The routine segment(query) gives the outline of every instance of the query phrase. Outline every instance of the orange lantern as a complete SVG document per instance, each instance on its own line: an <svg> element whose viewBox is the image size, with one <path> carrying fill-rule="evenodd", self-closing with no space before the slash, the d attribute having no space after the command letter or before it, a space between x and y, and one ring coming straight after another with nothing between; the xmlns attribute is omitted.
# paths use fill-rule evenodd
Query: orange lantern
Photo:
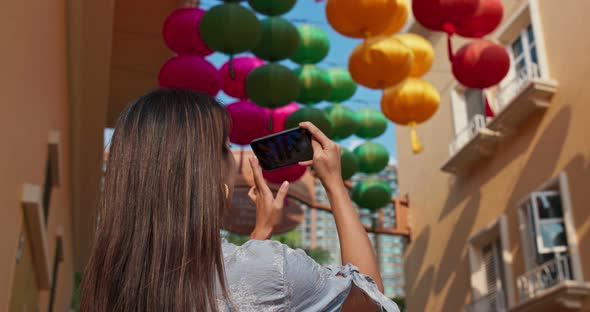
<svg viewBox="0 0 590 312"><path fill-rule="evenodd" d="M413 62L413 55L412 50L398 39L392 36L378 36L367 40L355 47L350 56L348 66L351 76L357 83L369 88L376 89L384 89L395 85L407 78L410 73Z"/></svg>
<svg viewBox="0 0 590 312"><path fill-rule="evenodd" d="M397 6L394 17L390 20L389 24L386 28L381 34L387 35L391 35L399 32L406 23L410 14L410 10L408 0L396 0Z"/></svg>
<svg viewBox="0 0 590 312"><path fill-rule="evenodd" d="M326 6L326 13L327 19L333 29L345 36L356 38L366 38L380 34L388 27L391 21L396 16L396 4L397 0L328 0Z"/></svg>
<svg viewBox="0 0 590 312"><path fill-rule="evenodd" d="M411 33L406 33L394 36L411 49L413 53L413 62L409 77L420 77L424 75L431 67L433 63L434 57L434 51L432 46L430 42L422 37L418 35Z"/></svg>
<svg viewBox="0 0 590 312"><path fill-rule="evenodd" d="M414 153L419 153L422 149L415 130L415 126L426 121L432 117L438 108L440 100L440 96L437 90L427 81L415 78L409 78L399 85L385 90L381 100L381 108L384 115L393 122L397 124L411 127L412 147Z"/></svg>

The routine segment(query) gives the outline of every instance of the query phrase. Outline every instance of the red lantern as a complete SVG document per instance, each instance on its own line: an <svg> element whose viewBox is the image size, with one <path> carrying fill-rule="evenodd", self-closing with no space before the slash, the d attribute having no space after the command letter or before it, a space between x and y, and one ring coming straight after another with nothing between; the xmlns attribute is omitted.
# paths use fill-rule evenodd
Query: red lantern
<svg viewBox="0 0 590 312"><path fill-rule="evenodd" d="M260 137L265 136L270 134L269 126L270 110L258 106L247 100L243 100L228 105L226 108L232 121L232 128L230 134L230 142L241 145L248 145L253 140Z"/></svg>
<svg viewBox="0 0 590 312"><path fill-rule="evenodd" d="M233 59L233 78L230 73L230 61L224 63L220 69L222 79L221 88L226 94L239 99L246 99L247 97L245 89L245 79L252 70L264 64L264 61L256 57L250 56L244 56L242 57L237 57Z"/></svg>
<svg viewBox="0 0 590 312"><path fill-rule="evenodd" d="M454 28L462 22L469 19L474 16L480 5L481 0L412 0L412 10L416 20L425 27L435 31L446 31L452 33L454 32Z"/></svg>
<svg viewBox="0 0 590 312"><path fill-rule="evenodd" d="M467 87L472 88L484 89L499 83L506 75L509 71L510 63L509 55L504 47L487 40L479 39L465 45L452 57L452 70L454 75L457 80Z"/></svg>
<svg viewBox="0 0 590 312"><path fill-rule="evenodd" d="M214 52L202 41L199 30L199 26L201 18L205 11L201 9L187 7L175 10L166 19L163 26L163 38L169 48L173 51L179 54L196 54L205 56Z"/></svg>
<svg viewBox="0 0 590 312"><path fill-rule="evenodd" d="M218 70L209 62L199 55L178 55L168 60L162 67L159 73L158 79L160 87L190 89L207 93L214 97L220 90L221 78Z"/></svg>
<svg viewBox="0 0 590 312"><path fill-rule="evenodd" d="M501 0L486 0L482 1L477 11L475 12L474 16L468 19L456 26L456 33L464 37L480 38L492 32L501 22L503 14L503 6Z"/></svg>
<svg viewBox="0 0 590 312"><path fill-rule="evenodd" d="M271 110L272 126L272 132L274 133L282 131L285 129L285 121L290 114L298 110L300 106L294 102L282 107Z"/></svg>
<svg viewBox="0 0 590 312"><path fill-rule="evenodd" d="M307 167L296 164L294 165L275 170L271 171L263 171L263 175L266 180L271 183L279 184L285 181L294 182L298 180L306 173Z"/></svg>

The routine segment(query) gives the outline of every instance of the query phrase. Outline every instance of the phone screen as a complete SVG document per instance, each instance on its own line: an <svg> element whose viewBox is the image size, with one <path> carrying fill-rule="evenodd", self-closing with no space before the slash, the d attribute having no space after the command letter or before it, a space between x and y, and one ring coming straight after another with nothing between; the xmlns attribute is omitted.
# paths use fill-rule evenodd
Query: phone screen
<svg viewBox="0 0 590 312"><path fill-rule="evenodd" d="M313 159L313 151L311 143L311 135L307 129L298 127L257 139L251 142L251 146L263 170L269 171L295 164L299 162Z"/></svg>

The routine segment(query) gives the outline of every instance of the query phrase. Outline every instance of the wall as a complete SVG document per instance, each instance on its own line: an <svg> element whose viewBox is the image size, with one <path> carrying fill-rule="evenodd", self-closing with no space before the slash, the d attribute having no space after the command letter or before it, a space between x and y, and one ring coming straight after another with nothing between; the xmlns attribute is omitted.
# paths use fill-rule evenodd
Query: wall
<svg viewBox="0 0 590 312"><path fill-rule="evenodd" d="M64 226L65 261L60 266L55 308L61 311L69 303L73 279L72 248L70 223L69 182L69 120L67 75L66 12L65 0L50 1L2 1L0 5L0 37L3 41L3 47L0 51L0 89L2 96L0 100L0 140L2 144L0 157L0 311L7 311L15 273L15 261L19 234L24 225L21 202L23 183L27 182L42 185L44 181L49 130L61 130L60 163L61 185L53 190L47 230L49 256L52 264L55 247L55 232L58 225ZM48 301L48 292L43 290L40 295L40 309L45 311Z"/></svg>
<svg viewBox="0 0 590 312"><path fill-rule="evenodd" d="M574 219L580 246L590 246L590 211L587 206L590 200L587 188L590 183L590 145L584 141L590 131L588 120L590 95L585 90L590 74L590 61L587 57L590 41L589 37L580 35L579 30L590 29L590 21L584 15L590 8L590 1L568 1L538 0L546 44L550 76L558 82L558 90L547 112L533 116L518 130L516 135L501 142L492 158L481 163L469 177L461 178L442 172L439 168L449 159L448 146L454 134L449 90L453 82L447 57L445 37L436 34L432 38L436 52L436 62L426 79L432 82L441 93L441 105L435 117L417 129L425 149L420 155L412 155L408 129L396 127L398 147L400 194L410 193L413 240L406 251L405 262L406 290L408 311L456 311L470 301L469 266L466 245L467 238L504 213L508 219L514 279L525 271L518 227L517 204L530 192L565 169L568 174ZM505 1L505 19L524 1ZM581 247L581 263L590 263L590 249ZM583 268L585 280L590 280L590 267ZM460 46L456 40L455 51Z"/></svg>

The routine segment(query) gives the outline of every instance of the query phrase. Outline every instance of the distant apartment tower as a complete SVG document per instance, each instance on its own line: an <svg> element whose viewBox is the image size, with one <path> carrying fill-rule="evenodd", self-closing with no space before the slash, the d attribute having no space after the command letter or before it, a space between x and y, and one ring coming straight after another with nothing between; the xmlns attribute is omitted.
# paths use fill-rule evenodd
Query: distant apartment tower
<svg viewBox="0 0 590 312"><path fill-rule="evenodd" d="M369 237L376 250L384 285L385 295L389 297L404 297L403 255L404 243L404 237L370 233ZM331 260L329 264L341 265L340 248L336 227L332 213L323 210L306 208L304 221L299 228L301 234L303 246L307 248L321 248L330 252ZM393 203L382 209L381 213L373 213L365 209L357 209L362 223L371 228L377 218L383 217L383 227L394 227L395 217ZM378 174L379 178L389 183L393 191L393 195L397 197L397 171L395 166L388 166L386 170ZM329 205L326 193L320 182L316 181L316 201L321 204ZM358 173L352 180L353 183L366 178L368 176Z"/></svg>

